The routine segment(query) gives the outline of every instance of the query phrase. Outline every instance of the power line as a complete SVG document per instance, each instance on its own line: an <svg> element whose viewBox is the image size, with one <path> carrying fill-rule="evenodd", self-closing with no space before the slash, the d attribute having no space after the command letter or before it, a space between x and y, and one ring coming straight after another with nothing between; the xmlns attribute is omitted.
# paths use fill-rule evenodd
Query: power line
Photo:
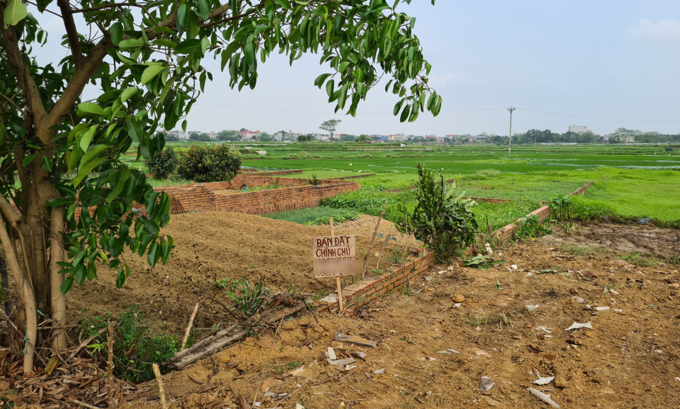
<svg viewBox="0 0 680 409"><path fill-rule="evenodd" d="M522 108L517 108L517 110L546 114L565 117L569 117L600 120L617 121L647 122L680 122L680 119L642 119L620 118L611 118L579 115L565 114L552 112Z"/></svg>

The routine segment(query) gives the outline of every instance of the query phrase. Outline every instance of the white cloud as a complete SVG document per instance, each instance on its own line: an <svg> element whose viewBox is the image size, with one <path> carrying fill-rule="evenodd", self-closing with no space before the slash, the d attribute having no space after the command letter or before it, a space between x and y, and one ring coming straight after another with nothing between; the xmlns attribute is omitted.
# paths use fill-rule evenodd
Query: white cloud
<svg viewBox="0 0 680 409"><path fill-rule="evenodd" d="M433 87L442 87L446 86L446 84L454 79L454 75L444 75L446 76L437 77L439 76L434 76L430 77L428 84L429 85Z"/></svg>
<svg viewBox="0 0 680 409"><path fill-rule="evenodd" d="M629 30L632 37L638 39L665 40L676 40L680 39L680 22L673 20L660 20L655 23L648 19L641 19L636 25Z"/></svg>

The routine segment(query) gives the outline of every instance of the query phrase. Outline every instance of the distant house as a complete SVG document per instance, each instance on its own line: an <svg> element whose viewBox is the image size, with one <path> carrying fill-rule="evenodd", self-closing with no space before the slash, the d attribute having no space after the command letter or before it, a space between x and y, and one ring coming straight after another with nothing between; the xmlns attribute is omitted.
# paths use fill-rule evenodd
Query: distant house
<svg viewBox="0 0 680 409"><path fill-rule="evenodd" d="M242 139L250 139L255 136L257 136L260 132L259 130L254 132L253 131L245 130L247 131L239 132L239 133Z"/></svg>
<svg viewBox="0 0 680 409"><path fill-rule="evenodd" d="M216 132L212 131L208 134L210 138L215 140L217 139L217 135Z"/></svg>
<svg viewBox="0 0 680 409"><path fill-rule="evenodd" d="M573 126L569 126L568 131L571 132L576 133L580 135L584 134L584 133L588 132L588 126L583 126L571 125Z"/></svg>
<svg viewBox="0 0 680 409"><path fill-rule="evenodd" d="M473 138L473 142L478 143L486 143L487 141L487 137L482 135L480 135Z"/></svg>

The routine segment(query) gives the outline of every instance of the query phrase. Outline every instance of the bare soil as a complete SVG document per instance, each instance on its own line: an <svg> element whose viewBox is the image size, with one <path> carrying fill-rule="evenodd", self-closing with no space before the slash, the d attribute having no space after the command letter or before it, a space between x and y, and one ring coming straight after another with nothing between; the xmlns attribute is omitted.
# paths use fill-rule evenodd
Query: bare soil
<svg viewBox="0 0 680 409"><path fill-rule="evenodd" d="M239 396L249 405L256 397L262 408L294 408L297 401L306 408L462 408L479 407L532 408L549 407L527 392L527 387L543 390L562 408L680 408L680 378L679 275L677 266L662 262L650 267L638 267L620 259L630 251L678 248L677 231L611 225L577 226L581 235L557 233L542 239L496 249L495 258L508 261L494 268L477 270L456 265L435 267L429 275L414 283L408 291L391 294L345 318L321 312L317 320L307 313L284 322L275 338L276 328L263 329L260 333L180 371L164 375L165 389L172 408L236 407ZM153 382L140 386L140 396L131 402L131 408L159 408L157 388ZM366 352L365 361L360 359L348 368L331 366L323 355L330 345L341 358L358 351ZM336 332L358 335L378 342L377 349L332 341ZM480 377L488 376L496 383L489 392L479 391ZM592 323L592 329L565 331L573 322ZM547 386L532 385L537 375L556 378ZM607 251L566 252L577 245L585 249L601 247ZM626 241L635 247L604 245ZM199 266L187 258L184 270ZM309 288L324 287L311 281ZM283 265L288 255L275 261ZM304 241L300 254L309 246ZM458 306L454 298L464 297Z"/></svg>
<svg viewBox="0 0 680 409"><path fill-rule="evenodd" d="M213 325L229 321L229 317L220 305L208 299L212 297L223 303L230 303L223 290L215 287L215 282L220 279L237 280L245 278L254 284L261 280L272 292L291 289L299 293L322 294L335 290L335 279L317 279L312 272L312 238L329 234L328 228L318 228L245 214L221 212L206 212L177 215L173 215L171 223L161 232L173 237L175 245L168 264L150 268L145 258L128 253L125 257L132 270L122 289L115 289L115 271L109 271L105 266L100 267L99 278L86 284L82 289L75 287L69 292L67 305L70 321L75 322L85 315L115 314L131 306L155 323L158 331L182 335L196 302L201 298L202 308L194 326L208 332ZM336 234L357 234L357 255L364 259L370 242L370 235L364 235L356 229L340 228ZM373 250L368 264L375 268L378 260ZM381 256L380 268L384 269L390 262ZM351 278L344 277L343 284L349 285ZM394 246L390 244L385 252L391 251Z"/></svg>

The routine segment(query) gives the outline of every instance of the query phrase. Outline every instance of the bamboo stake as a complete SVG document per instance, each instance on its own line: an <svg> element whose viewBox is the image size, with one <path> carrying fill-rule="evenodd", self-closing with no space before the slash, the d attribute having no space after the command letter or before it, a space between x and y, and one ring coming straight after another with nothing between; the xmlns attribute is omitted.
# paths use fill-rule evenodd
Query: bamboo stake
<svg viewBox="0 0 680 409"><path fill-rule="evenodd" d="M113 409L114 401L114 383L113 372L113 355L114 333L114 321L110 321L109 324L108 349L108 407Z"/></svg>
<svg viewBox="0 0 680 409"><path fill-rule="evenodd" d="M194 308L187 327L182 342L180 350L186 349L185 348L186 344L196 316L200 305L200 301L198 302L197 302Z"/></svg>
<svg viewBox="0 0 680 409"><path fill-rule="evenodd" d="M167 409L166 399L165 397L163 384L162 377L160 371L160 370L157 364L153 364L153 369L158 385L161 405L162 409Z"/></svg>
<svg viewBox="0 0 680 409"><path fill-rule="evenodd" d="M336 280L338 296L339 308L339 312L342 313L343 309L342 291L341 286L341 281L339 276L336 276ZM330 217L330 222L331 236L334 236L334 228L333 219L334 218Z"/></svg>
<svg viewBox="0 0 680 409"><path fill-rule="evenodd" d="M362 278L365 278L366 270L367 272L368 261L373 244L382 218L386 210L387 206L386 206L384 210L382 211L380 215L373 234L371 242L369 246L368 251L366 256L363 270L362 274Z"/></svg>

